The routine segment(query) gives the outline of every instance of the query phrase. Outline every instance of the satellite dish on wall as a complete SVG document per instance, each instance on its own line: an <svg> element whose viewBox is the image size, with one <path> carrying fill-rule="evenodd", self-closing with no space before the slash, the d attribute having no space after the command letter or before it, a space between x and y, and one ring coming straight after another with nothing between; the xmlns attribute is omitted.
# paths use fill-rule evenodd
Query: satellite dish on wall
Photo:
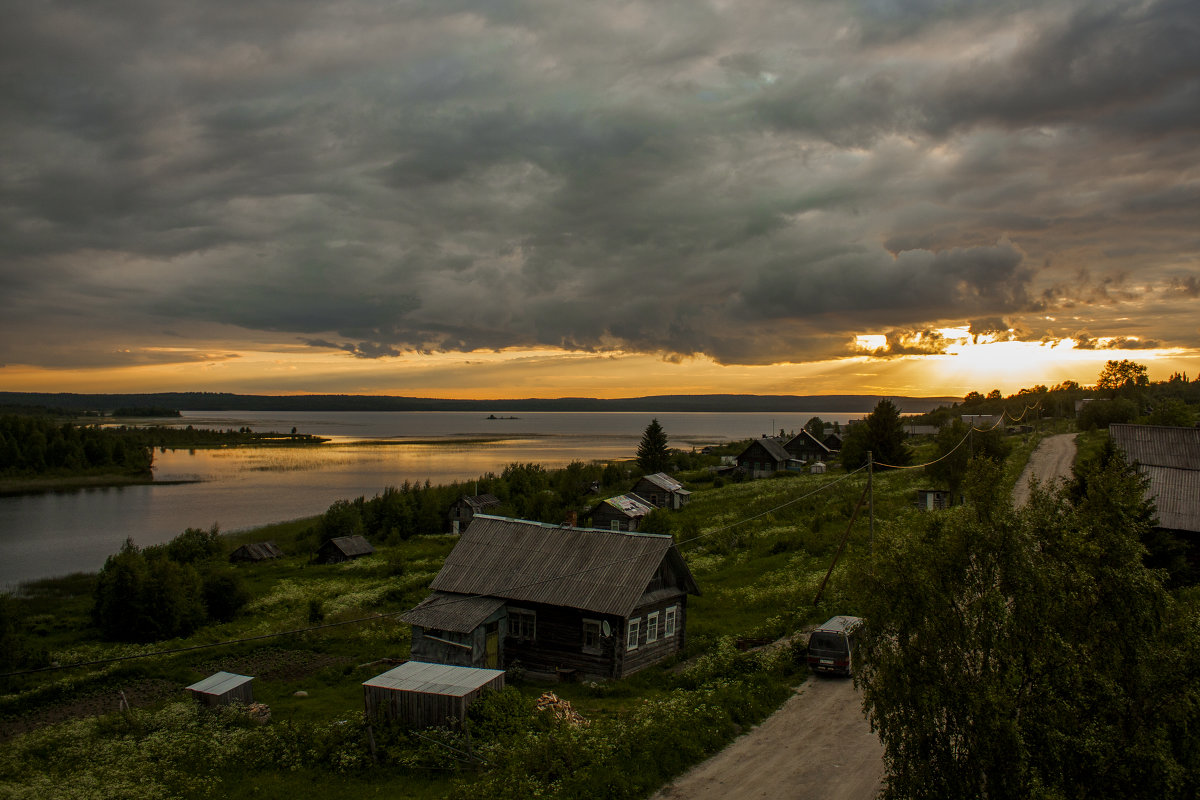
<svg viewBox="0 0 1200 800"><path fill-rule="evenodd" d="M602 634L607 637L611 635L611 627L608 621L602 621L601 626Z"/></svg>

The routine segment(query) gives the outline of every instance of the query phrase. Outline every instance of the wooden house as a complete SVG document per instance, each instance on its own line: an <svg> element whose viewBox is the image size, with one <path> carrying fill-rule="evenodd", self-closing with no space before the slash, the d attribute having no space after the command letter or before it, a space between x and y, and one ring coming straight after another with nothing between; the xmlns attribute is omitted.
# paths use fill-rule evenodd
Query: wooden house
<svg viewBox="0 0 1200 800"><path fill-rule="evenodd" d="M591 527L602 528L613 531L637 531L644 517L656 508L640 496L631 493L604 499L590 513Z"/></svg>
<svg viewBox="0 0 1200 800"><path fill-rule="evenodd" d="M656 507L677 510L686 505L690 499L690 492L684 488L682 484L669 475L661 472L641 477L632 489L632 493Z"/></svg>
<svg viewBox="0 0 1200 800"><path fill-rule="evenodd" d="M752 441L736 458L736 462L739 468L753 478L770 476L776 472L786 469L789 461L792 457L777 439L770 438L763 438Z"/></svg>
<svg viewBox="0 0 1200 800"><path fill-rule="evenodd" d="M492 494L482 494L471 496L463 495L450 506L449 517L451 532L457 534L465 531L474 515L478 513L487 513L488 509L493 509L500 505L500 500Z"/></svg>
<svg viewBox="0 0 1200 800"><path fill-rule="evenodd" d="M374 549L366 539L360 535L345 537L338 537L325 542L319 549L317 555L318 563L326 564L339 563L375 553Z"/></svg>
<svg viewBox="0 0 1200 800"><path fill-rule="evenodd" d="M212 707L226 705L237 702L248 705L254 701L251 685L252 677L221 671L186 688L201 705Z"/></svg>
<svg viewBox="0 0 1200 800"><path fill-rule="evenodd" d="M417 728L440 726L450 722L460 723L465 720L468 707L486 691L504 689L504 670L463 667L445 664L409 661L363 683L365 708L368 719L380 718L395 720Z"/></svg>
<svg viewBox="0 0 1200 800"><path fill-rule="evenodd" d="M680 651L685 641L688 595L700 592L671 536L568 527L478 514L469 529L463 534L430 586L433 594L401 618L413 626L411 652L414 659L473 667L507 668L517 662L531 673L568 677L621 678Z"/></svg>
<svg viewBox="0 0 1200 800"><path fill-rule="evenodd" d="M783 444L784 450L788 453L790 458L798 460L805 463L817 461L828 461L830 457L830 449L820 440L807 430L801 430L801 432Z"/></svg>
<svg viewBox="0 0 1200 800"><path fill-rule="evenodd" d="M1200 428L1123 424L1110 424L1109 436L1131 464L1148 479L1145 497L1155 503L1159 528L1194 541L1200 530Z"/></svg>
<svg viewBox="0 0 1200 800"><path fill-rule="evenodd" d="M830 433L823 437L822 442L831 453L841 451L843 444L843 437L838 433Z"/></svg>
<svg viewBox="0 0 1200 800"><path fill-rule="evenodd" d="M278 558L284 555L280 548L270 541L247 543L235 549L228 558L232 562L256 562Z"/></svg>

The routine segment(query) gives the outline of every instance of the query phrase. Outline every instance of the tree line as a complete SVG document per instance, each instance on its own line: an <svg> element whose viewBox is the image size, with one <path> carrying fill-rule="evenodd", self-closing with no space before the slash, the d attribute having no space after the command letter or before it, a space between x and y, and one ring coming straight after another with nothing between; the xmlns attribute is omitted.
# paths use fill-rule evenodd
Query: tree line
<svg viewBox="0 0 1200 800"><path fill-rule="evenodd" d="M92 426L79 426L69 422L60 422L48 417L20 415L2 415L0 419L0 476L32 476L93 470L115 470L137 472L149 470L152 463L152 451L149 446L117 432Z"/></svg>

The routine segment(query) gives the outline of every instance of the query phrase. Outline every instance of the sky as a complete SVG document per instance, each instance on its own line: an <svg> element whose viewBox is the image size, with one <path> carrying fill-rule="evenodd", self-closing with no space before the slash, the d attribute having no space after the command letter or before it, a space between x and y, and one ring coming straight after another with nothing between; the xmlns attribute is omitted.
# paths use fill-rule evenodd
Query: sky
<svg viewBox="0 0 1200 800"><path fill-rule="evenodd" d="M1200 5L1194 0L740 0L736 2L408 2L273 0L0 1L0 390L50 392L226 391L263 394L330 393L455 397L623 397L670 393L955 395L1095 379L1105 360L1130 358L1148 366L1152 381L1200 369Z"/></svg>

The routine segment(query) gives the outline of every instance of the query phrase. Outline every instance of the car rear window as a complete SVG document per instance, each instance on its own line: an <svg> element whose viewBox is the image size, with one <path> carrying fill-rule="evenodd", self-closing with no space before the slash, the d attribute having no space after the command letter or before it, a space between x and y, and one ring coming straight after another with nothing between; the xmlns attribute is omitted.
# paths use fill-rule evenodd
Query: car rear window
<svg viewBox="0 0 1200 800"><path fill-rule="evenodd" d="M821 632L815 632L810 636L809 647L810 650L816 650L840 652L846 652L845 638L837 633Z"/></svg>

